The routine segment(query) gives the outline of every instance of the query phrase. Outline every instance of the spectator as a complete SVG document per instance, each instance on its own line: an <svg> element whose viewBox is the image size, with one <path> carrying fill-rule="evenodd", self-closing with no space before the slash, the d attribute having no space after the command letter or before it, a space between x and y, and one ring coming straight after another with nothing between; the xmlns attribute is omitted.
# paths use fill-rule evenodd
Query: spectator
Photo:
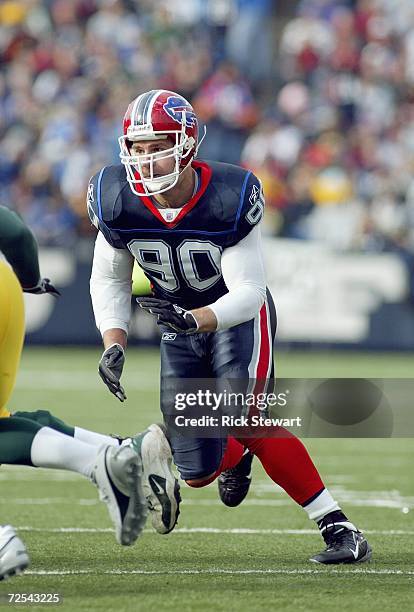
<svg viewBox="0 0 414 612"><path fill-rule="evenodd" d="M408 250L414 253L414 223L410 191L411 178L414 161L414 103L412 93L412 72L414 7L412 3L398 2L398 8L387 0L359 0L352 2L333 0L304 0L299 3L296 17L287 23L280 38L280 75L283 81L267 110L278 118L273 126L268 126L268 119L262 119L247 140L242 155L244 163L254 166L258 176L265 176L265 183L277 183L284 198L270 198L271 205L279 211L278 224L271 224L276 234L305 239L316 239L347 249L390 250L394 244L395 251Z"/></svg>
<svg viewBox="0 0 414 612"><path fill-rule="evenodd" d="M223 63L203 85L193 100L194 107L199 117L207 126L209 130L209 139L202 147L200 155L209 158L216 159L230 163L239 163L240 153L249 131L256 124L258 117L258 110L253 98L250 88L246 80L242 78L237 68L229 63Z"/></svg>

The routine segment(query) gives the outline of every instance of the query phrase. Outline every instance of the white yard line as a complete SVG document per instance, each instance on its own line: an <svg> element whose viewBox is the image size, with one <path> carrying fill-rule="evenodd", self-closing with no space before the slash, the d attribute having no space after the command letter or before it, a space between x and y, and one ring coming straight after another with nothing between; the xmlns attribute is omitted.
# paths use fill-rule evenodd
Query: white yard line
<svg viewBox="0 0 414 612"><path fill-rule="evenodd" d="M338 502L345 503L349 506L358 507L368 507L372 508L376 507L403 510L405 511L414 508L414 502L413 498L390 499L376 498L367 499L363 497L361 498L348 496L345 498L337 496ZM291 506L294 502L288 499L271 499L251 498L243 501L243 507L254 506L268 507ZM194 499L183 499L183 506L210 506L214 505L221 506L220 500Z"/></svg>
<svg viewBox="0 0 414 612"><path fill-rule="evenodd" d="M230 528L196 527L192 528L183 527L174 529L172 534L190 534L194 533L215 534L250 535L309 535L318 536L318 532L316 528L312 529L264 529L242 528ZM72 533L113 533L113 528L66 527L48 528L25 526L16 527L17 531L26 532L55 533L59 534ZM414 530L364 530L364 534L391 536L399 535L404 536L414 536ZM145 529L143 533L154 533L153 529Z"/></svg>
<svg viewBox="0 0 414 612"><path fill-rule="evenodd" d="M96 570L28 570L24 573L28 575L40 576L47 575L69 576L72 575L204 575L268 575L310 575L321 574L328 575L345 574L378 575L384 576L389 575L414 576L414 571L407 570L385 569L368 569L358 568L352 569L344 568L340 570L328 568L324 569L269 569L265 570L259 569L244 569L236 570L220 568L214 568L210 569L156 570L106 570L102 571Z"/></svg>

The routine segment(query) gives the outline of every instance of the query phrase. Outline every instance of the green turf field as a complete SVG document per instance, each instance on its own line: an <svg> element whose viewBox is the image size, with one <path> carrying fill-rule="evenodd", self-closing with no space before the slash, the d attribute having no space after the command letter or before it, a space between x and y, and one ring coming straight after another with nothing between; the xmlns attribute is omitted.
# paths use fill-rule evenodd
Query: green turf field
<svg viewBox="0 0 414 612"><path fill-rule="evenodd" d="M330 568L309 564L308 557L322 548L320 536L301 509L271 483L259 465L255 466L254 483L248 498L238 509L228 509L219 503L215 484L196 490L183 486L182 512L177 529L167 537L152 533L149 528L133 548L120 548L115 542L105 507L98 502L95 487L73 473L3 466L0 471L1 489L1 523L10 523L18 528L30 551L32 566L25 575L0 584L1 609L11 609L6 593L59 593L63 598L62 610L183 611L326 610L412 610L414 606L414 515L413 440L310 440L306 443L326 482L352 520L365 530L374 549L374 561L359 566ZM100 350L69 349L25 350L11 409L21 410L48 409L70 423L97 430L125 434L140 430L158 418L158 352L129 350L124 380L128 401L122 405L111 396L95 374ZM280 354L277 373L281 376L325 377L329 376L412 377L414 356L319 353Z"/></svg>

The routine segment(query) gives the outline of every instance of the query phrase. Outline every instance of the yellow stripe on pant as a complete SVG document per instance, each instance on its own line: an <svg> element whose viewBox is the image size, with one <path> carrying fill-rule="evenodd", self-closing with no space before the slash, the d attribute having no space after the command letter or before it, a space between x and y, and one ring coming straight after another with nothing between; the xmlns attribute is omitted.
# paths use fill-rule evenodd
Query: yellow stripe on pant
<svg viewBox="0 0 414 612"><path fill-rule="evenodd" d="M0 260L0 418L11 416L6 407L14 387L23 345L25 324L24 317L24 303L22 289L20 284L16 276L10 266L4 262Z"/></svg>

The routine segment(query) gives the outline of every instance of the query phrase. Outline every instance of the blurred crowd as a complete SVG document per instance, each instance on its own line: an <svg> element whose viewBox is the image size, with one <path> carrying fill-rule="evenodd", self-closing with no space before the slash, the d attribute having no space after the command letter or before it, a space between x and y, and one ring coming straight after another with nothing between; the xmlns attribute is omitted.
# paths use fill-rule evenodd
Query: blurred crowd
<svg viewBox="0 0 414 612"><path fill-rule="evenodd" d="M130 101L143 91L159 87L178 91L190 99L197 99L203 120L211 125L211 143L221 136L216 126L222 121L229 132L233 132L225 146L228 161L239 162L241 150L249 129L257 125L259 114L252 90L256 81L266 82L266 67L270 66L271 37L257 41L257 30L271 12L271 0L79 0L4 0L0 5L0 201L18 211L31 226L42 245L72 246L79 236L93 235L86 213L85 195L88 178L105 164L119 163L117 138L121 135L123 115ZM256 72L249 60L249 49L253 44L261 54L263 67Z"/></svg>
<svg viewBox="0 0 414 612"><path fill-rule="evenodd" d="M265 230L267 234L325 241L342 250L393 250L410 260L414 255L414 2L410 0L303 0L290 4L291 18L280 20L277 0L3 0L0 6L0 202L14 208L28 221L42 245L72 246L80 236L92 235L85 207L87 179L103 165L118 162L118 143L123 115L130 100L143 91L159 87L178 91L190 99L209 132L200 152L202 157L246 165L255 171L264 184L267 206Z"/></svg>
<svg viewBox="0 0 414 612"><path fill-rule="evenodd" d="M352 2L333 0L303 0L298 3L296 16L285 25L279 41L278 62L278 88L257 125L247 140L242 152L243 163L254 168L263 179L268 205L268 232L295 238L320 240L345 250L396 251L412 262L414 250L414 3L410 0L359 0Z"/></svg>

